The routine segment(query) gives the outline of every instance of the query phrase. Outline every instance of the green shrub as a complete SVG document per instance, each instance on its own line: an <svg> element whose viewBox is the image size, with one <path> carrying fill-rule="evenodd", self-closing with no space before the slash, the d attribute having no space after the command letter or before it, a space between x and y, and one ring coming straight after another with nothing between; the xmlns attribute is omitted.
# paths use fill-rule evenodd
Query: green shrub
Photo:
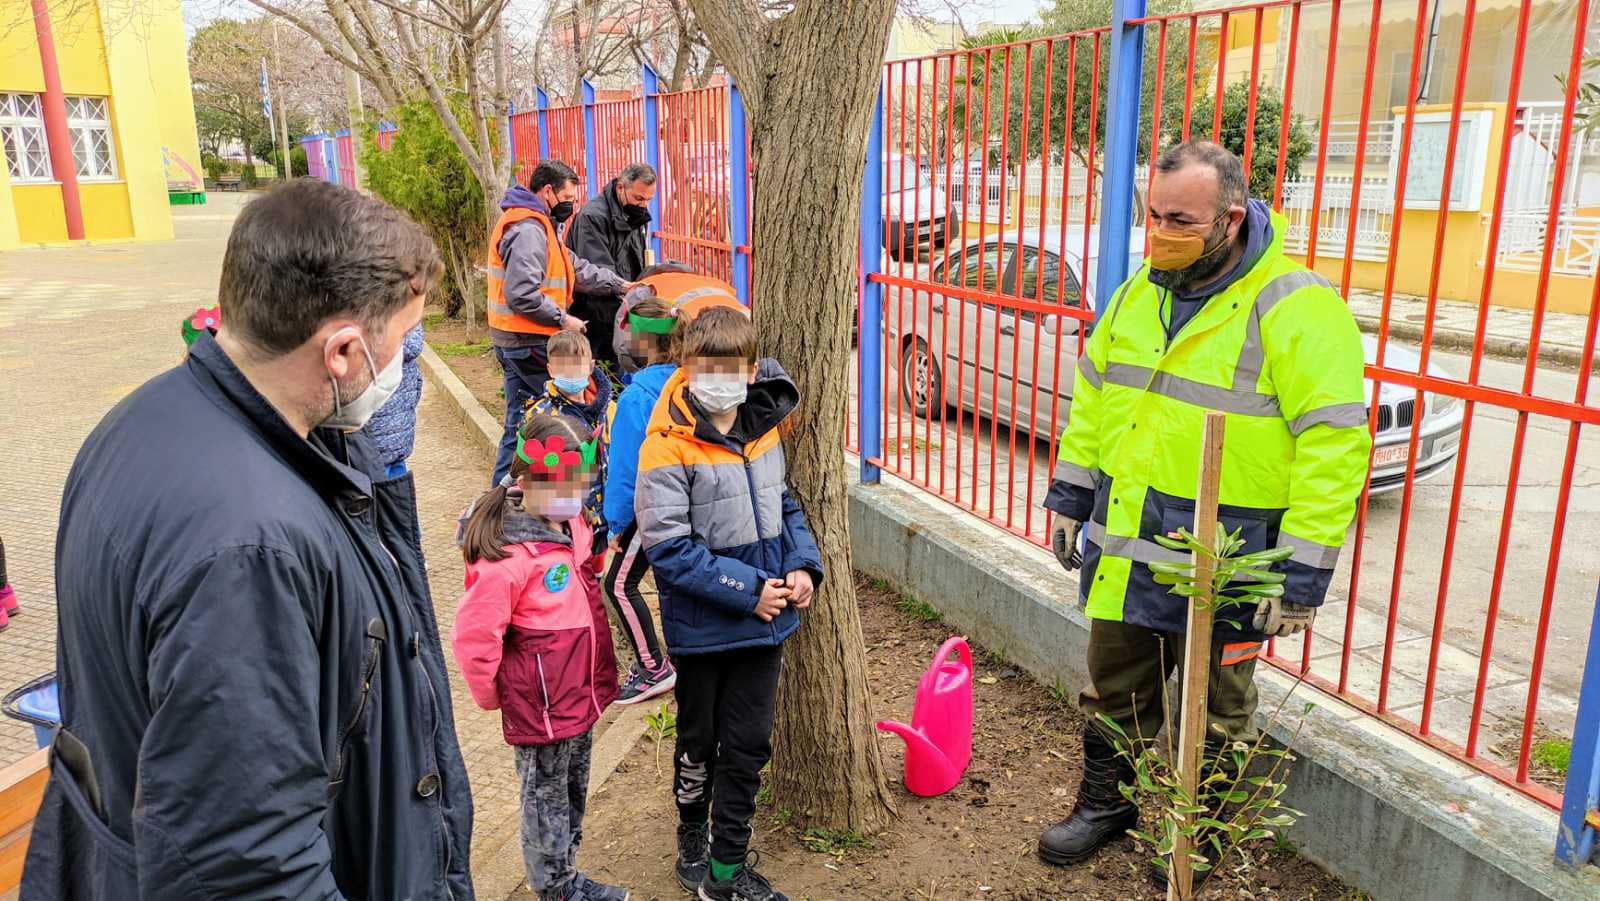
<svg viewBox="0 0 1600 901"><path fill-rule="evenodd" d="M376 128L367 128L361 155L368 186L373 193L408 214L430 232L446 264L445 276L438 290L448 316L458 316L464 308L470 321L478 319L483 289L476 276L476 265L483 259L487 234L482 190L467 163L426 99L415 99L399 107L389 118L399 126L388 151L376 145ZM465 97L459 96L452 99L461 122L471 122Z"/></svg>

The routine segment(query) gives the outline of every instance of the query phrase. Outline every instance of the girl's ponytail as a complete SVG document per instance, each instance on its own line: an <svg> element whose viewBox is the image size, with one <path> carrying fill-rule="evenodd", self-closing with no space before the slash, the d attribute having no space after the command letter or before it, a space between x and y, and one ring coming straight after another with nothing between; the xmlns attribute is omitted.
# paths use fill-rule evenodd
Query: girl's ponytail
<svg viewBox="0 0 1600 901"><path fill-rule="evenodd" d="M472 509L463 530L461 545L466 564L472 564L480 560L497 561L509 556L503 547L503 527L505 507L508 499L509 489L502 485L498 485L479 497Z"/></svg>

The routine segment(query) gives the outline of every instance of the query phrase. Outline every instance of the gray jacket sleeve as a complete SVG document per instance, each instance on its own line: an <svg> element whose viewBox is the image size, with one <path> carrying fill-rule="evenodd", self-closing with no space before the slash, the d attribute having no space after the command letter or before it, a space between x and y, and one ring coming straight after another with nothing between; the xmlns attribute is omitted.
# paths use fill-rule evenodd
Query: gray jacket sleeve
<svg viewBox="0 0 1600 901"><path fill-rule="evenodd" d="M566 313L540 291L545 275L548 248L544 229L535 221L527 220L510 227L501 238L501 259L505 261L504 293L507 305L518 314L541 325L560 326Z"/></svg>
<svg viewBox="0 0 1600 901"><path fill-rule="evenodd" d="M574 291L589 294L612 295L620 296L626 291L626 282L611 269L595 265L573 253L571 259L575 274Z"/></svg>

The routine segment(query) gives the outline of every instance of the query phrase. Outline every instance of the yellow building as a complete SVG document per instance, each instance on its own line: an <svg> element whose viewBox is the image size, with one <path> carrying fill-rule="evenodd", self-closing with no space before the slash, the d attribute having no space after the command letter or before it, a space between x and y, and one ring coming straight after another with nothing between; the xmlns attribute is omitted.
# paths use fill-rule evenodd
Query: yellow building
<svg viewBox="0 0 1600 901"><path fill-rule="evenodd" d="M203 186L179 0L147 0L131 5L65 0L13 0L0 22L0 143L6 162L0 169L0 250L27 244L110 239L167 239L173 236L167 185Z"/></svg>

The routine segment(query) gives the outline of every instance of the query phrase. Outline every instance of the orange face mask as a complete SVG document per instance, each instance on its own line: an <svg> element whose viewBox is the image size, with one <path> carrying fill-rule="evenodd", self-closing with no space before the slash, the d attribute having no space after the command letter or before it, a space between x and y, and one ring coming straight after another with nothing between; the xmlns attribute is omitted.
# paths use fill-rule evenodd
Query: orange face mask
<svg viewBox="0 0 1600 901"><path fill-rule="evenodd" d="M1193 265L1204 257L1226 246L1227 240L1219 242L1215 248L1206 249L1206 236L1159 227L1150 231L1150 262L1153 269L1167 271L1181 270ZM1211 223L1214 227L1221 214Z"/></svg>

